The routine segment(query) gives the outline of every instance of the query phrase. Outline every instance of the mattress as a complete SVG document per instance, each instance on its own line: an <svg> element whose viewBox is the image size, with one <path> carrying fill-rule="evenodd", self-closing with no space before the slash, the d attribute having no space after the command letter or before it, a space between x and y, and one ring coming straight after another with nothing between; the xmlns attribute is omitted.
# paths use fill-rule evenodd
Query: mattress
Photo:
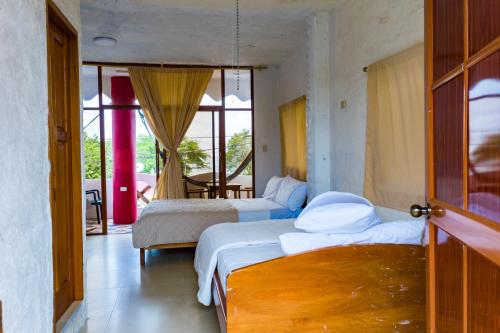
<svg viewBox="0 0 500 333"><path fill-rule="evenodd" d="M298 217L302 210L300 209L293 211L271 200L260 198L256 198L252 199L229 199L226 201L238 210L239 218L239 222L245 222L275 219L289 219Z"/></svg>
<svg viewBox="0 0 500 333"><path fill-rule="evenodd" d="M183 199L154 201L145 208L137 222L132 227L133 247L138 248L145 248L156 245L182 243L197 242L202 232L211 225L228 222L244 222L296 218L302 210L293 211L270 200L259 198L254 199L218 199L214 200L202 199Z"/></svg>
<svg viewBox="0 0 500 333"><path fill-rule="evenodd" d="M266 261L285 256L284 252L281 249L280 244L263 244L261 245L253 245L236 248L230 248L219 252L217 260L217 269L224 292L226 294L226 284L227 278L231 272L240 268L248 266Z"/></svg>

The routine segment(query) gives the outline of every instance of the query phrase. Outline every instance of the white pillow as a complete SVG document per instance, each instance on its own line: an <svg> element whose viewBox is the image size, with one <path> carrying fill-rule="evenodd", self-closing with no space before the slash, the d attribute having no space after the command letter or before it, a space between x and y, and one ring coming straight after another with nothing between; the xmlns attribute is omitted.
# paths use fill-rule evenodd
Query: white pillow
<svg viewBox="0 0 500 333"><path fill-rule="evenodd" d="M310 232L317 232L329 234L339 233L343 234L358 233L363 231L381 222L376 214L373 206L360 203L332 203L325 205L316 207L307 211L305 214L301 214L295 222L295 227Z"/></svg>
<svg viewBox="0 0 500 333"><path fill-rule="evenodd" d="M284 177L273 176L268 182L266 186L266 188L263 195L263 198L270 200L274 200L275 199L278 192L280 186L284 178Z"/></svg>
<svg viewBox="0 0 500 333"><path fill-rule="evenodd" d="M280 186L277 194L275 200L277 203L288 208L293 211L297 210L304 203L307 192L307 184L303 182L297 180L287 175L283 180ZM303 199L300 203L297 202ZM297 193L295 194L295 190Z"/></svg>
<svg viewBox="0 0 500 333"><path fill-rule="evenodd" d="M425 220L414 220L401 220L383 223L377 225L360 233L350 234L331 234L331 235L319 233L291 233L283 234L279 236L283 252L288 255L334 246L341 246L355 244L394 244L425 245Z"/></svg>

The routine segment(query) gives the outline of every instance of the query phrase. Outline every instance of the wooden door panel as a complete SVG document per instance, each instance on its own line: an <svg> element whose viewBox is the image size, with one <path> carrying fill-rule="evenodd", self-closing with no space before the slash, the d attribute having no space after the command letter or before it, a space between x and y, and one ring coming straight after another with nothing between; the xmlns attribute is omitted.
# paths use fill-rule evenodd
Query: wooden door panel
<svg viewBox="0 0 500 333"><path fill-rule="evenodd" d="M456 78L446 83L434 91L434 155L435 193L436 198L459 207L463 207L463 97L463 76L461 75Z"/></svg>
<svg viewBox="0 0 500 333"><path fill-rule="evenodd" d="M69 137L70 94L69 85L69 39L63 30L54 22L50 20L48 37L49 73L49 151L51 163L51 175L50 179L53 243L53 253L55 305L55 317L59 319L73 301L74 291L74 282L73 277L74 269L73 256L72 203L71 199L72 193L71 148Z"/></svg>
<svg viewBox="0 0 500 333"><path fill-rule="evenodd" d="M460 331L463 324L462 318L463 316L463 309L461 300L463 296L463 267L462 244L443 230L437 228L437 233L436 237L437 243L435 248L436 256L436 268L435 272L436 280L436 285L435 289L436 295L436 327L439 333L455 333Z"/></svg>
<svg viewBox="0 0 500 333"><path fill-rule="evenodd" d="M469 211L488 218L500 224L500 51L497 51L470 69L469 74L470 79L469 94L469 180L468 193Z"/></svg>
<svg viewBox="0 0 500 333"><path fill-rule="evenodd" d="M463 28L464 9L463 0L442 0L438 1L434 1L433 9L434 19L434 25L439 24L440 29L434 29L434 80L437 80L461 64L463 60L464 51L463 40L464 33Z"/></svg>
<svg viewBox="0 0 500 333"><path fill-rule="evenodd" d="M500 12L500 1L496 0L469 0L469 55L472 55L500 36L500 20L493 15L489 15L490 13L494 13L498 16Z"/></svg>
<svg viewBox="0 0 500 333"><path fill-rule="evenodd" d="M498 266L481 255L474 251L469 249L468 252L468 277L469 309L468 311L469 333L500 333L500 270Z"/></svg>

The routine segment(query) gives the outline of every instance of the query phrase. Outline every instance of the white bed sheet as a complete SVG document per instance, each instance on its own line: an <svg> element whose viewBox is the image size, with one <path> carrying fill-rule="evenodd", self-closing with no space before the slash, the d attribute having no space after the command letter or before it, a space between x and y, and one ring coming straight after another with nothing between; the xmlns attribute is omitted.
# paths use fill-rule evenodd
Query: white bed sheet
<svg viewBox="0 0 500 333"><path fill-rule="evenodd" d="M245 246L267 244L275 244L279 245L279 236L285 233L295 232L299 231L293 225L294 220L277 220L273 221L264 221L244 223L224 223L211 226L204 231L200 237L196 251L194 263L195 270L198 274L198 287L199 285L198 298L199 302L207 306L211 304L211 288L212 280L217 264L217 257L219 252L226 249L243 247Z"/></svg>
<svg viewBox="0 0 500 333"><path fill-rule="evenodd" d="M259 245L252 245L236 248L225 249L219 252L217 259L217 270L220 278L224 293L226 293L226 284L227 278L231 272L240 268L285 256L285 255L281 248L280 244L263 244Z"/></svg>
<svg viewBox="0 0 500 333"><path fill-rule="evenodd" d="M271 200L262 198L254 198L250 199L228 199L227 202L237 209L239 214L239 222L247 222L264 220L275 219L284 219L295 218L300 214L301 210L293 211Z"/></svg>

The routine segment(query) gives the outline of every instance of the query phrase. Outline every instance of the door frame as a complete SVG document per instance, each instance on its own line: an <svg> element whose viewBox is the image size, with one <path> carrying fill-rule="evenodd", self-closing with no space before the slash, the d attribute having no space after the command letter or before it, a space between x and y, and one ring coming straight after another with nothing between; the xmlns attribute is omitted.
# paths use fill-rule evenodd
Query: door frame
<svg viewBox="0 0 500 333"><path fill-rule="evenodd" d="M55 23L68 34L70 63L68 68L70 77L69 84L70 99L69 103L71 116L69 124L70 128L71 168L71 186L72 190L71 199L72 203L71 214L73 216L72 225L73 248L71 256L73 261L73 291L73 304L84 299L84 279L83 256L83 220L82 201L83 199L82 190L81 145L80 85L79 35L77 30L70 22L58 7L54 4L52 0L47 0L46 4L46 25L47 37L49 32L49 23L51 20ZM48 52L47 48L47 82L50 82L50 70ZM55 331L56 325L61 318L66 317L56 318L55 311L53 321ZM50 95L48 102L50 115ZM53 266L53 274L56 273ZM55 296L54 298L54 309L55 307ZM68 310L73 308L71 305Z"/></svg>

